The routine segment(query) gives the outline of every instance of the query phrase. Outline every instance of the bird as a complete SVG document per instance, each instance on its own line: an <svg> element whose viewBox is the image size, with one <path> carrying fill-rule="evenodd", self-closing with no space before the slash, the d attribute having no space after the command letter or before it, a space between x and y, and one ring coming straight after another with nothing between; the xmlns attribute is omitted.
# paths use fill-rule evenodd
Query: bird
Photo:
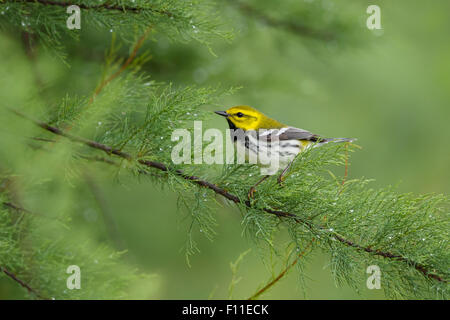
<svg viewBox="0 0 450 320"><path fill-rule="evenodd" d="M251 187L248 193L249 198L253 197L256 187L270 176L275 174L283 169L277 180L280 185L285 175L296 158L298 154L310 147L317 147L332 142L352 142L357 139L351 138L325 138L317 134L314 134L306 130L287 125L269 117L252 107L245 105L236 105L224 111L215 111L216 114L225 117L229 126L233 141L248 150L248 156L252 156L258 159L266 158L263 165L262 160L258 160L259 165L267 168L269 160L275 156L280 166L267 169L265 174L255 185ZM239 131L245 134L239 138L235 131Z"/></svg>

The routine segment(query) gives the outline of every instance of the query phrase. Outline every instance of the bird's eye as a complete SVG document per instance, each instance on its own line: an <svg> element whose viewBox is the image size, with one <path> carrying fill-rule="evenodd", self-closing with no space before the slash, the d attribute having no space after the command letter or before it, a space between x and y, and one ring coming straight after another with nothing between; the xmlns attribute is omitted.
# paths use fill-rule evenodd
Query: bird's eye
<svg viewBox="0 0 450 320"><path fill-rule="evenodd" d="M235 115L240 118L244 116L245 115L241 112L239 112Z"/></svg>

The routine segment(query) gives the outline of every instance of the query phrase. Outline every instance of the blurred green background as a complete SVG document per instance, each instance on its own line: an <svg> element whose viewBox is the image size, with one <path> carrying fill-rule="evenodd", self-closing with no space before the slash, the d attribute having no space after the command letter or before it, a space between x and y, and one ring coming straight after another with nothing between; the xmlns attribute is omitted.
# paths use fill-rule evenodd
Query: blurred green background
<svg viewBox="0 0 450 320"><path fill-rule="evenodd" d="M357 137L362 149L352 154L349 176L374 178L373 187L399 184L401 192L430 193L450 193L450 129L450 32L450 3L446 1L362 1L353 5L329 1L313 0L322 3L324 10L346 10L359 20L359 41L346 46L336 42L311 40L280 28L272 27L244 15L227 2L219 4L224 25L237 31L233 42L217 41L211 46L217 56L212 55L205 46L194 43L181 44L172 42L157 34L144 46L153 56L144 69L153 79L172 82L177 86L195 84L202 86L243 86L240 90L223 100L223 109L236 104L251 105L283 122L327 136ZM237 259L240 254L253 246L251 240L242 235L240 216L236 209L226 206L217 211L217 235L213 242L199 238L201 252L191 257L191 267L187 265L183 249L189 223L176 208L176 196L144 180L125 184L113 183L115 177L108 176L98 182L108 202L109 210L117 225L120 238L128 249L127 257L142 271L155 275L155 288L139 288L148 299L187 299L228 298L228 288L232 276L229 264ZM0 32L0 95L4 105L17 107L39 97L41 105L61 100L66 94L89 95L98 83L105 51L110 44L111 33L82 28L80 41L67 41L70 68L41 47L31 59L25 52L22 41L16 35ZM351 287L336 287L327 264L327 257L316 252L308 259L306 287L299 284L295 270L262 298L281 299L322 299L383 298L382 290L368 290L362 282L359 296ZM257 249L253 249L242 261L237 275L243 278L234 288L233 298L247 298L271 276L270 268L264 264ZM81 209L75 226L99 232L98 242L107 240L98 208ZM369 31L365 26L366 10L368 4L378 4L381 8L382 31ZM23 297L23 290L9 279L1 278L0 283L0 299ZM212 118L211 125L226 129L226 123L221 119ZM311 1L299 1L299 6L307 4ZM121 51L125 57L128 49L124 47Z"/></svg>

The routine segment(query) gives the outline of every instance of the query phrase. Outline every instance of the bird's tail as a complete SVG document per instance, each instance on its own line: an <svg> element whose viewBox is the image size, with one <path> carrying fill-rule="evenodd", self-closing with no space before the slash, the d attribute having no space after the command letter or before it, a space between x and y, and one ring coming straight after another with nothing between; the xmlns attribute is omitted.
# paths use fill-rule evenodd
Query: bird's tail
<svg viewBox="0 0 450 320"><path fill-rule="evenodd" d="M318 146L332 142L336 143L349 142L349 143L353 142L357 140L356 138L328 138L320 140L318 144L315 145Z"/></svg>
<svg viewBox="0 0 450 320"><path fill-rule="evenodd" d="M321 141L321 143L324 142L322 143L335 142L353 142L357 140L356 138L328 138L326 139L324 140L326 141Z"/></svg>

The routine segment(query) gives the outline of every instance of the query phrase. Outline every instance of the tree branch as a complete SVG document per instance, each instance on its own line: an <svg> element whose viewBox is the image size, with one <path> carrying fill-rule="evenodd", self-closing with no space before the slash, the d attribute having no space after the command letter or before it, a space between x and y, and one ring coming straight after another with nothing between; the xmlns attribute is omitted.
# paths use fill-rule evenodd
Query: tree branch
<svg viewBox="0 0 450 320"><path fill-rule="evenodd" d="M11 2L34 3L43 5L54 6L67 7L73 5L77 5L80 9L89 10L107 10L124 12L139 13L142 11L147 10L169 17L174 17L174 14L168 11L155 9L151 8L144 8L125 6L114 5L106 4L90 5L79 3L61 1L41 0L17 0Z"/></svg>
<svg viewBox="0 0 450 320"><path fill-rule="evenodd" d="M134 46L132 51L127 59L122 65L119 70L118 70L106 79L102 81L95 91L89 102L92 103L94 98L99 94L104 87L124 71L132 62L135 58L139 49L143 45L144 41L152 29L152 26L149 26L145 31L142 36L138 39Z"/></svg>
<svg viewBox="0 0 450 320"><path fill-rule="evenodd" d="M29 285L25 282L17 277L15 274L8 270L4 267L0 266L0 270L4 273L10 278L21 285L23 288L27 289L28 292L33 294L40 299L46 300L50 300L49 299L43 296L34 289Z"/></svg>
<svg viewBox="0 0 450 320"><path fill-rule="evenodd" d="M250 297L249 296L248 300L253 300L257 298L262 294L264 293L285 276L290 269L295 266L298 262L306 253L306 252L311 246L314 241L314 237L312 239L301 253L299 253L296 259L286 267L283 271L279 273L279 275L272 280Z"/></svg>
<svg viewBox="0 0 450 320"><path fill-rule="evenodd" d="M5 208L31 215L36 216L40 218L44 218L52 221L56 221L60 223L65 226L64 221L60 220L62 219L50 217L44 214L32 211L31 211L16 204L9 202L0 202L0 205L3 205Z"/></svg>
<svg viewBox="0 0 450 320"><path fill-rule="evenodd" d="M134 160L143 165L163 171L172 171L177 175L202 187L205 187L213 191L217 194L237 204L243 204L249 208L253 208L249 201L242 202L239 197L212 183L202 179L200 177L187 175L180 170L172 170L163 163L139 159L135 159L128 153L121 151L100 143L80 137L74 136L48 124L31 118L15 110L10 110L21 117L29 120L38 126L52 133L66 138L74 142L81 143L95 149L103 151L110 155L112 154L130 161ZM416 262L410 259L400 255L394 254L388 251L384 251L363 246L340 235L335 232L328 232L334 239L345 245L377 256L402 262L413 267L427 277L441 282L448 283L448 280L437 274L431 272L430 267ZM304 225L312 231L320 230L320 232L327 229L322 226L313 224L297 215L288 212L266 208L259 208L267 213L272 214L280 218L287 218L296 222Z"/></svg>
<svg viewBox="0 0 450 320"><path fill-rule="evenodd" d="M16 210L16 211L20 211L29 214L33 214L32 212L28 210L18 206L12 203L8 202L4 202L2 203L4 207Z"/></svg>

